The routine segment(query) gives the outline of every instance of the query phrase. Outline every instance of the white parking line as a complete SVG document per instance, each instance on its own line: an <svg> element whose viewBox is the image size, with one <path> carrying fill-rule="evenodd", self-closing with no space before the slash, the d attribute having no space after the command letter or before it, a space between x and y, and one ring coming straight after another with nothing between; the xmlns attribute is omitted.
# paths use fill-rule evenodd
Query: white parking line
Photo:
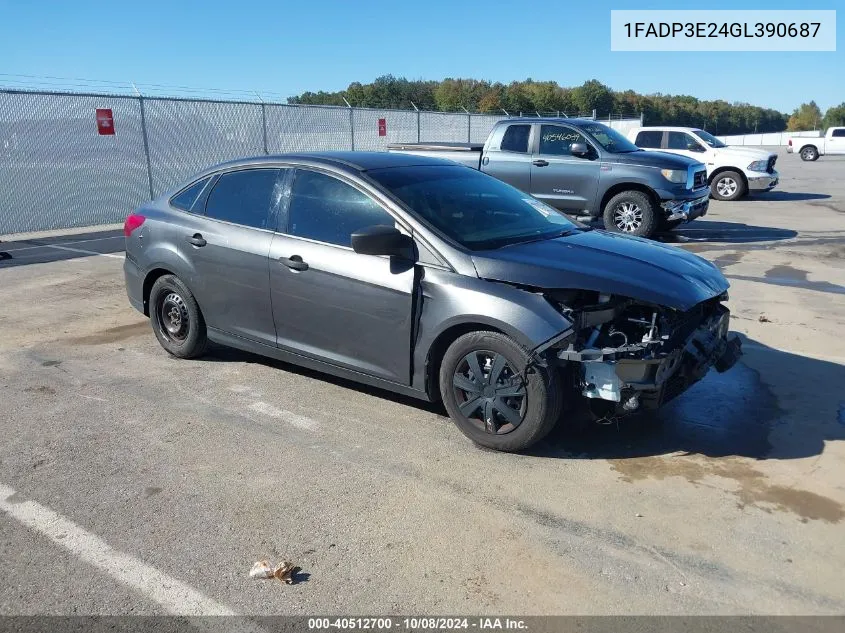
<svg viewBox="0 0 845 633"><path fill-rule="evenodd" d="M4 248L5 251L10 253L41 248L52 246L64 246L101 241L117 239L124 239L126 238L122 235L121 235L107 237L95 238L83 240L78 240L65 242L61 242L57 244L47 244L33 245L10 249ZM15 244L13 242L9 244Z"/></svg>
<svg viewBox="0 0 845 633"><path fill-rule="evenodd" d="M277 419L280 419L299 429L311 432L315 432L319 430L320 426L319 422L307 417L298 415L288 411L274 407L266 402L258 401L248 405L251 411Z"/></svg>
<svg viewBox="0 0 845 633"><path fill-rule="evenodd" d="M238 614L227 607L204 595L194 588L145 563L132 555L113 549L109 544L58 513L34 501L18 501L10 498L16 493L14 489L0 483L0 509L24 525L48 538L56 545L69 551L80 559L142 594L162 607L170 614L188 616L230 616Z"/></svg>
<svg viewBox="0 0 845 633"><path fill-rule="evenodd" d="M93 251L83 249L79 249L56 245L44 245L45 248L50 248L79 253L95 256L101 256L121 259L125 259L125 255L119 255L111 253L100 253Z"/></svg>

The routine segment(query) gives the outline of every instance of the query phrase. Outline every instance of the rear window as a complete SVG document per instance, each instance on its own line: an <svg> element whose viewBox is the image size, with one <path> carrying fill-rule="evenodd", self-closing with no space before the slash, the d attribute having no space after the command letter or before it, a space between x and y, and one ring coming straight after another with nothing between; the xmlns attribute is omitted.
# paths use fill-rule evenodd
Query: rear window
<svg viewBox="0 0 845 633"><path fill-rule="evenodd" d="M635 144L641 148L660 148L662 140L663 132L659 130L655 130L653 131L642 131L637 134Z"/></svg>
<svg viewBox="0 0 845 633"><path fill-rule="evenodd" d="M210 176L191 185L174 196L170 200L171 206L186 211L191 211L200 194L210 179Z"/></svg>
<svg viewBox="0 0 845 633"><path fill-rule="evenodd" d="M501 143L500 150L505 151L527 153L530 133L530 125L511 125L506 130Z"/></svg>
<svg viewBox="0 0 845 633"><path fill-rule="evenodd" d="M834 129L832 133L833 138L834 137L845 137L845 128L842 128L838 129Z"/></svg>

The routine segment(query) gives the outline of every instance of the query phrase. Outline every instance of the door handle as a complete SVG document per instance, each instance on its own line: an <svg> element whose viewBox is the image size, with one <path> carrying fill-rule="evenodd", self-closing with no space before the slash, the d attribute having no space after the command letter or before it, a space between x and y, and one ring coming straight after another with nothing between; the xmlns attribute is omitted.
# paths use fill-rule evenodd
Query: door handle
<svg viewBox="0 0 845 633"><path fill-rule="evenodd" d="M187 236L187 241L194 246L199 247L204 247L208 242L204 239L200 233L196 233L190 236Z"/></svg>
<svg viewBox="0 0 845 633"><path fill-rule="evenodd" d="M541 159L537 159L539 160L535 160L531 163L535 166L540 167L544 167L549 165L548 161Z"/></svg>
<svg viewBox="0 0 845 633"><path fill-rule="evenodd" d="M285 257L280 257L278 260L280 263L295 271L304 271L309 269L309 265L302 260L301 256L297 255L293 255L289 258Z"/></svg>

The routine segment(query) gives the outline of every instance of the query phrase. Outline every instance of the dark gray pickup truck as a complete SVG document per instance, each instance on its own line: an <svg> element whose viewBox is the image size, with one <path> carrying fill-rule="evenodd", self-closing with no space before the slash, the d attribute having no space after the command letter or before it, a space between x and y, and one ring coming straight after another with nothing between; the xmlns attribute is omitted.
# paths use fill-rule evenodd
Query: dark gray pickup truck
<svg viewBox="0 0 845 633"><path fill-rule="evenodd" d="M705 165L690 158L666 153L643 151L618 132L605 125L591 120L550 118L546 119L508 119L497 123L484 144L458 143L409 143L388 145L388 151L446 158L476 168L518 188L568 214L603 219L606 230L641 236L650 236L706 214L709 202L709 191Z"/></svg>

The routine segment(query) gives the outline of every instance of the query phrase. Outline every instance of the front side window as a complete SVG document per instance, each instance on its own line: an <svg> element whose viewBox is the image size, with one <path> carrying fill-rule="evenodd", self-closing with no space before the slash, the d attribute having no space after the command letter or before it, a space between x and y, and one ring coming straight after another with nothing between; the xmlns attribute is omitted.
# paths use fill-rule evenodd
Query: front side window
<svg viewBox="0 0 845 633"><path fill-rule="evenodd" d="M703 149L692 136L684 132L671 131L668 133L667 144L667 149L690 151L697 151L693 148Z"/></svg>
<svg viewBox="0 0 845 633"><path fill-rule="evenodd" d="M368 174L399 199L422 221L443 235L471 250L496 249L515 243L549 239L577 230L579 226L565 217L562 213L525 193L490 176L464 166L436 166L432 165L370 170Z"/></svg>
<svg viewBox="0 0 845 633"><path fill-rule="evenodd" d="M661 146L663 132L659 130L653 130L649 131L641 131L637 134L635 144L641 148L648 148L659 149Z"/></svg>
<svg viewBox="0 0 845 633"><path fill-rule="evenodd" d="M530 125L510 125L505 132L500 147L501 151L507 151L523 153L527 153L530 133Z"/></svg>
<svg viewBox="0 0 845 633"><path fill-rule="evenodd" d="M334 177L318 172L306 170L297 170L293 186L288 214L288 234L340 246L351 246L351 234L363 228L376 225L395 225L395 220L383 207L369 196L350 185Z"/></svg>
<svg viewBox="0 0 845 633"><path fill-rule="evenodd" d="M170 200L171 206L186 211L190 211L210 179L210 176L191 185L174 196Z"/></svg>
<svg viewBox="0 0 845 633"><path fill-rule="evenodd" d="M571 156L570 148L573 143L587 143L586 138L582 134L571 128L555 125L542 125L539 148L539 154L562 156Z"/></svg>
<svg viewBox="0 0 845 633"><path fill-rule="evenodd" d="M272 211L280 200L281 188L278 169L247 169L223 174L210 193L206 206L206 217L260 229L274 229Z"/></svg>

